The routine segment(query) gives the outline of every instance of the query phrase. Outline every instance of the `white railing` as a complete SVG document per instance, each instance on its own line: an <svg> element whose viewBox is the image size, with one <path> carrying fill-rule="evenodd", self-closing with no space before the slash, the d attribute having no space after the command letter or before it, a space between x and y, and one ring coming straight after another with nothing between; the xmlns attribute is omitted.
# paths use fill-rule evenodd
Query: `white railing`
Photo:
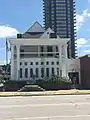
<svg viewBox="0 0 90 120"><path fill-rule="evenodd" d="M59 54L59 52L20 52L20 54ZM15 52L15 54L16 54L16 53Z"/></svg>
<svg viewBox="0 0 90 120"><path fill-rule="evenodd" d="M43 55L43 56L36 54L38 55L25 55L21 56L20 54L20 58L48 58L46 57L51 58L59 58L59 55L51 55L53 56Z"/></svg>

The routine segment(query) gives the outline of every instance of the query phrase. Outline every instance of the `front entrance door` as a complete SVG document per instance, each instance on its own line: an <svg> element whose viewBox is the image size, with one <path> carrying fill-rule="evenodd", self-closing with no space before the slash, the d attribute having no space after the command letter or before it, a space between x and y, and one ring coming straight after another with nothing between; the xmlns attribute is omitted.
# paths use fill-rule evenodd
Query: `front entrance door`
<svg viewBox="0 0 90 120"><path fill-rule="evenodd" d="M72 81L74 84L74 78L76 78L75 84L79 84L79 73L77 72L69 72L68 75L69 77Z"/></svg>

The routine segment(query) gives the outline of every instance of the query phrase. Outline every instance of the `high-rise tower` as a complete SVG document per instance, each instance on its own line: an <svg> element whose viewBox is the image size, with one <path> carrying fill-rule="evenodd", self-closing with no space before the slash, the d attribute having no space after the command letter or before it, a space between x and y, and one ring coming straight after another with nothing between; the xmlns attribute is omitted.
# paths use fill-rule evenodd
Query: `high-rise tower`
<svg viewBox="0 0 90 120"><path fill-rule="evenodd" d="M43 5L44 21L45 29L47 29L49 27L53 29L61 38L70 38L70 40L68 44L68 54L69 58L75 58L75 47L76 31L76 25L75 27L76 21L76 16L75 1L73 0L43 0Z"/></svg>

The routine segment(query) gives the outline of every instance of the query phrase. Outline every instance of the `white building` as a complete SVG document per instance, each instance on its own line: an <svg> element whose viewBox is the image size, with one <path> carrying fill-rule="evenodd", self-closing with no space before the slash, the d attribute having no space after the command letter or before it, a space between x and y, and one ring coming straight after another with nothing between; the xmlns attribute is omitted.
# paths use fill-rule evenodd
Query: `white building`
<svg viewBox="0 0 90 120"><path fill-rule="evenodd" d="M42 79L45 77L52 77L53 74L56 75L64 77L68 77L68 73L70 73L75 72L80 73L79 61L80 60L71 60L67 58L67 42L70 40L66 38L67 39L60 38L56 35L53 30L49 28L45 31L43 27L37 22L36 21L23 35L19 34L17 38L9 38L9 40L11 48L11 80L33 80L33 78L37 79L35 80ZM79 76L81 75L79 74ZM79 78L80 81L80 78L80 77Z"/></svg>

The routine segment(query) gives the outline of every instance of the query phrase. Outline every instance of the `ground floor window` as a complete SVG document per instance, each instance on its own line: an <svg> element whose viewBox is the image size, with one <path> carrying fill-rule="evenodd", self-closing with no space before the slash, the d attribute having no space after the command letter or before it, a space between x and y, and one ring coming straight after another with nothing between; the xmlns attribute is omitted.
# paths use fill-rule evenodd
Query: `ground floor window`
<svg viewBox="0 0 90 120"><path fill-rule="evenodd" d="M60 77L62 77L62 70L60 70Z"/></svg>
<svg viewBox="0 0 90 120"><path fill-rule="evenodd" d="M52 66L52 75L54 75L54 68Z"/></svg>
<svg viewBox="0 0 90 120"><path fill-rule="evenodd" d="M33 75L33 68L30 68L30 76L32 79Z"/></svg>
<svg viewBox="0 0 90 120"><path fill-rule="evenodd" d="M44 68L41 68L41 76L43 79L44 75Z"/></svg>
<svg viewBox="0 0 90 120"><path fill-rule="evenodd" d="M25 78L28 78L28 68L25 68Z"/></svg>
<svg viewBox="0 0 90 120"><path fill-rule="evenodd" d="M46 68L46 76L49 77L49 68Z"/></svg>
<svg viewBox="0 0 90 120"><path fill-rule="evenodd" d="M68 75L71 80L72 80L72 81L74 85L74 81L76 84L79 84L79 73L77 72L69 72Z"/></svg>
<svg viewBox="0 0 90 120"><path fill-rule="evenodd" d="M57 68L57 76L59 76L59 68Z"/></svg>
<svg viewBox="0 0 90 120"><path fill-rule="evenodd" d="M20 78L22 78L22 68L20 68Z"/></svg>
<svg viewBox="0 0 90 120"><path fill-rule="evenodd" d="M36 76L38 79L38 72L39 72L37 67L36 70Z"/></svg>

